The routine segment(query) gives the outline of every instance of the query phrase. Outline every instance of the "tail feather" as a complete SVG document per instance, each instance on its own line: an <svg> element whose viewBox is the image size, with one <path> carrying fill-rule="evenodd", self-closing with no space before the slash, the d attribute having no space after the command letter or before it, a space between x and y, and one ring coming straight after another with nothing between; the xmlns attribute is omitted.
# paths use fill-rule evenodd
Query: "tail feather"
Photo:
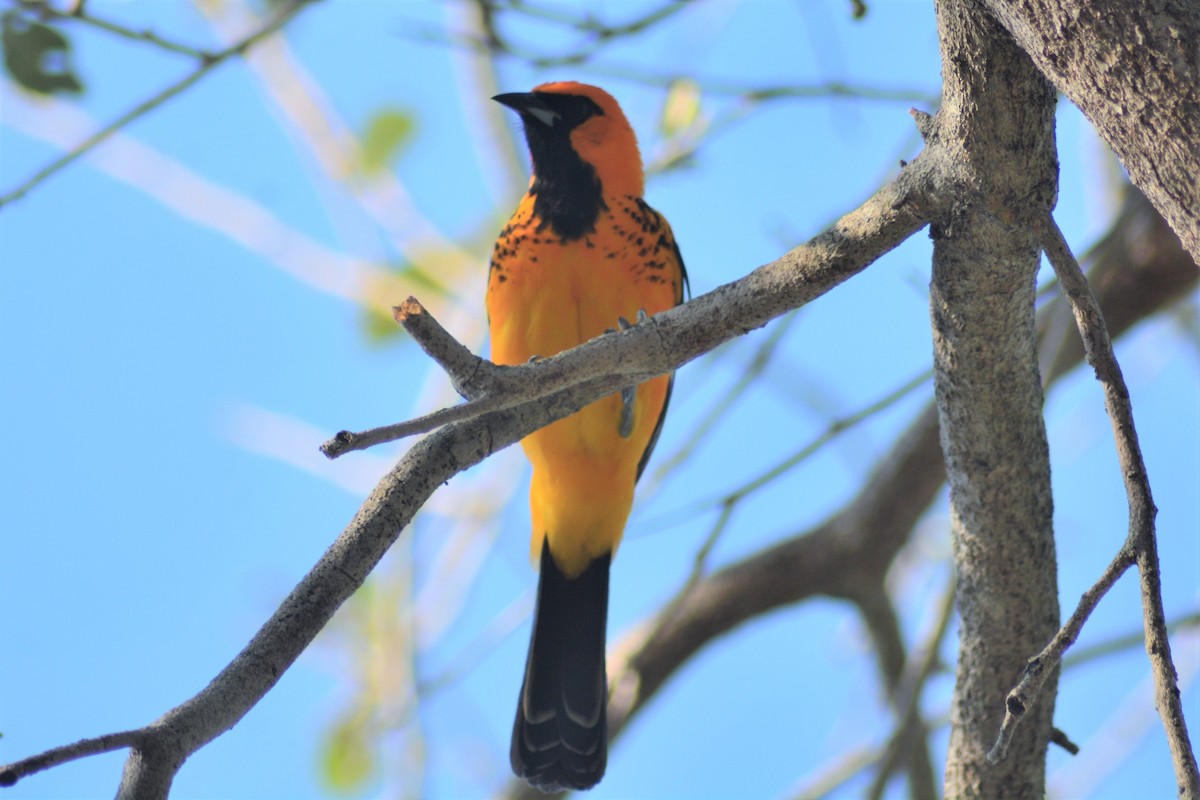
<svg viewBox="0 0 1200 800"><path fill-rule="evenodd" d="M513 772L544 792L592 788L604 775L607 753L607 681L605 665L606 626L610 555L595 560L576 578L568 579L553 560L547 543L543 543L536 610L526 669L514 724L510 756Z"/></svg>

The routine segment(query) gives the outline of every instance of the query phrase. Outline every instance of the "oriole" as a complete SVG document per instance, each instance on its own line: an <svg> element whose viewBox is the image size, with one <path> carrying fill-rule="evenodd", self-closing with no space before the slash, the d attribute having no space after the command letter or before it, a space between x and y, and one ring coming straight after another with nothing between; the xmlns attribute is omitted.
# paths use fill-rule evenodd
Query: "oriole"
<svg viewBox="0 0 1200 800"><path fill-rule="evenodd" d="M534 172L527 192L497 239L490 264L486 301L494 362L511 366L554 354L682 302L687 275L668 222L643 201L644 173L634 132L616 101L598 87L572 82L543 83L530 92L503 94L492 98L520 114ZM530 493L533 557L541 562L532 636L513 731L510 755L513 772L544 791L591 788L603 777L607 758L607 686L605 648L609 569L631 509L635 487L661 431L674 376L661 376L601 399L521 441L533 469Z"/></svg>

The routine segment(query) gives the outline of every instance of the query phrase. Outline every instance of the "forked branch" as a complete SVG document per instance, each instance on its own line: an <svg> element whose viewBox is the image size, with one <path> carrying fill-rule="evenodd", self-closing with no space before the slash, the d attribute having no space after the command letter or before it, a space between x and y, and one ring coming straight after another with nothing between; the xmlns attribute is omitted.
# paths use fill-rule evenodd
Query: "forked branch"
<svg viewBox="0 0 1200 800"><path fill-rule="evenodd" d="M343 532L233 661L203 691L115 745L131 748L117 797L165 799L177 770L189 756L237 723L274 685L363 581L436 488L466 469L533 432L634 381L670 370L819 296L859 272L925 225L933 208L930 161L921 157L828 231L743 278L644 322L532 365L490 369L451 340L417 303L406 303L399 312L407 329L421 332L422 342L456 378L460 391L470 398L512 393L498 410L482 411L477 407L457 423L445 424L413 446L375 488ZM48 757L46 753L0 769L13 782Z"/></svg>
<svg viewBox="0 0 1200 800"><path fill-rule="evenodd" d="M260 28L229 47L218 52L198 54L199 64L182 78L132 108L42 168L14 189L0 197L0 208L25 196L28 192L108 139L114 134L188 89L224 62L234 57L243 55L264 39L278 31L309 4L306 0L284 3ZM149 34L141 37L162 45L162 40L148 39Z"/></svg>
<svg viewBox="0 0 1200 800"><path fill-rule="evenodd" d="M994 763L1004 758L1015 728L1035 701L1046 677L1056 669L1094 607L1125 570L1137 563L1140 577L1146 645L1156 688L1156 704L1165 728L1181 796L1200 797L1200 776L1189 740L1172 658L1162 597L1155 525L1156 512L1133 418L1129 394L1100 310L1077 262L1053 218L1047 214L1035 220L1035 227L1047 256L1070 303L1083 341L1086 358L1103 387L1106 407L1111 421L1129 504L1129 533L1119 552L1096 584L1084 595L1076 611L1043 651L1030 660L1019 683L1006 698L1006 714L997 740L987 758Z"/></svg>

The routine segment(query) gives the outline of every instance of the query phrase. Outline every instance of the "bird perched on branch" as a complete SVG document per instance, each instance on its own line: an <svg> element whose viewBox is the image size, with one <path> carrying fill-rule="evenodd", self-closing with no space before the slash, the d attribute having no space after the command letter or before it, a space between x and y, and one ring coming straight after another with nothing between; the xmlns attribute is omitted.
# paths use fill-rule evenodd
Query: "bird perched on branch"
<svg viewBox="0 0 1200 800"><path fill-rule="evenodd" d="M511 365L550 356L679 304L683 299L687 275L668 222L643 201L644 175L635 135L617 101L598 87L572 82L553 82L526 93L500 94L493 99L520 114L534 172L528 190L497 239L490 264L486 301L494 362ZM533 469L530 496L532 524L531 555L541 566L531 642L514 724L510 756L513 772L544 791L591 788L603 777L607 758L607 686L605 648L609 569L631 509L634 489L662 429L674 376L661 376L601 399L521 441Z"/></svg>

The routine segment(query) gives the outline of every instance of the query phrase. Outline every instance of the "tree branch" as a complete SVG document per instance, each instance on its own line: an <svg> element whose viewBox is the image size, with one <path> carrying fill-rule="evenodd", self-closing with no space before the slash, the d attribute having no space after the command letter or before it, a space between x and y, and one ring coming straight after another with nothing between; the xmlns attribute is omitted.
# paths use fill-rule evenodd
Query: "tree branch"
<svg viewBox="0 0 1200 800"><path fill-rule="evenodd" d="M343 603L360 585L435 488L502 448L641 377L663 373L826 292L863 269L923 226L934 205L930 192L932 169L919 157L895 179L826 232L739 280L620 333L606 336L540 363L490 372L491 383L469 382L468 397L498 386L524 395L520 404L447 425L415 444L380 482L340 536L235 659L204 690L138 732L117 794L119 798L165 798L175 773L188 756L234 725L269 691ZM457 361L454 348L439 352L447 364L475 365L474 356ZM405 305L403 312L409 322L426 315L419 306ZM421 327L436 340L436 326Z"/></svg>
<svg viewBox="0 0 1200 800"><path fill-rule="evenodd" d="M86 757L135 746L141 739L141 731L124 731L82 740L68 745L62 746L0 768L0 787L14 786L19 780L40 771Z"/></svg>
<svg viewBox="0 0 1200 800"><path fill-rule="evenodd" d="M449 409L406 422L358 433L342 432L321 447L328 457L435 428L451 419L462 421L539 400L568 388L594 384L593 398L674 370L727 341L762 326L773 319L812 300L858 272L924 225L938 202L938 166L921 155L862 205L812 240L742 278L626 329L605 334L577 347L523 366L498 366L474 356L448 334L414 299L399 308L397 317L423 348L448 371L458 393L472 400L458 410Z"/></svg>
<svg viewBox="0 0 1200 800"><path fill-rule="evenodd" d="M186 76L128 111L112 122L98 130L75 147L48 164L6 195L0 196L0 208L23 197L35 187L96 147L116 132L188 89L218 66L233 57L242 55L260 41L277 31L310 4L309 0L281 4L273 17L258 30L226 49L210 55Z"/></svg>
<svg viewBox="0 0 1200 800"><path fill-rule="evenodd" d="M1194 259L1200 261L1200 103L1200 5L1173 1L1146 4L1134 2L1077 3L1064 0L983 0L984 4L1016 40L1045 76L1082 111L1117 155L1133 180L1168 221Z"/></svg>
<svg viewBox="0 0 1200 800"><path fill-rule="evenodd" d="M690 658L708 643L750 619L813 596L845 597L846 576L860 572L882 576L946 478L939 444L936 407L930 406L919 416L891 450L882 457L860 493L825 522L699 580L694 587L666 604L672 613L660 613L638 625L609 653L612 681L631 688L623 694L612 693L609 711L611 738L618 738L621 729ZM1107 277L1098 283L1099 301L1118 334L1188 295L1200 282L1200 275L1174 234L1139 191L1127 186L1124 207L1113 228L1093 251L1091 272ZM1083 352L1060 347L1045 378L1051 385L1080 362ZM1057 317L1071 312L1053 301L1046 304L1038 329L1043 332L1060 326ZM523 782L513 782L505 789L505 797L538 798ZM1131 292L1120 273L1134 264L1143 291Z"/></svg>
<svg viewBox="0 0 1200 800"><path fill-rule="evenodd" d="M909 755L910 796L918 800L936 800L939 794L932 780L932 769L928 762L928 732L920 713L920 699L925 685L939 662L939 651L954 613L955 580L952 574L941 600L934 627L924 644L910 655L907 663L897 677L893 686L892 702L898 716L894 731L884 751L874 779L866 795L871 800L882 799L890 778L905 756ZM913 764L913 752L924 752L923 763Z"/></svg>
<svg viewBox="0 0 1200 800"><path fill-rule="evenodd" d="M1123 546L1101 576L1084 594L1072 615L1045 648L1035 656L1029 659L1019 682L1009 693L1005 701L1005 714L995 743L987 756L989 763L998 763L1005 759L1017 726L1036 702L1044 683L1057 669L1067 648L1073 644L1087 619L1103 597L1129 567L1136 563L1136 553Z"/></svg>
<svg viewBox="0 0 1200 800"><path fill-rule="evenodd" d="M881 581L921 516L945 481L936 408L932 403L918 416L889 452L882 456L860 492L826 521L686 586L664 609L635 627L610 650L609 661L613 687L609 707L610 739L618 738L624 725L654 697L657 691L703 647L746 621L814 596L846 597L856 580ZM1200 271L1191 264L1178 239L1136 188L1127 187L1126 210L1095 250L1092 272L1114 277L1099 284L1101 306L1117 334L1186 296L1200 284ZM1045 378L1051 384L1079 363L1083 352L1055 349L1066 354L1055 359ZM1059 327L1059 316L1071 313L1064 306L1048 302L1038 328L1042 331ZM1129 292L1115 274L1135 262L1145 292ZM544 798L518 780L505 787L505 798ZM1150 262L1139 257L1147 252L1158 256ZM619 695L614 687L626 687Z"/></svg>
<svg viewBox="0 0 1200 800"><path fill-rule="evenodd" d="M115 22L97 17L86 10L82 1L74 4L72 9L64 11L57 9L47 0L16 0L20 5L44 18L64 22L77 21L126 39L153 45L162 50L190 57L202 61L210 60L215 57L213 53L167 39L150 30L137 31Z"/></svg>
<svg viewBox="0 0 1200 800"><path fill-rule="evenodd" d="M1129 529L1125 543L1099 581L1084 596L1076 612L1045 649L1029 661L1019 684L1008 695L1004 720L998 739L988 757L992 762L1004 758L1014 729L1037 699L1043 680L1057 668L1066 649L1073 643L1091 611L1124 571L1136 562L1140 574L1146 645L1156 686L1156 705L1165 728L1181 797L1200 797L1200 775L1187 731L1170 646L1162 600L1158 554L1154 520L1156 512L1134 422L1130 398L1100 310L1058 226L1049 215L1035 219L1035 227L1064 292L1071 305L1088 360L1103 387L1129 503Z"/></svg>
<svg viewBox="0 0 1200 800"><path fill-rule="evenodd" d="M1053 89L1006 32L972 0L939 0L936 4L943 68L943 104L934 119L932 135L951 149L963 193L956 211L931 226L934 249L930 304L933 327L936 395L951 498L951 528L958 583L959 649L944 786L946 796L1039 800L1044 796L1046 751L1052 728L1054 684L1048 682L1047 704L1037 707L1027 734L1013 743L1020 755L997 765L988 763L986 744L1002 722L999 701L1013 684L1020 664L1058 630L1057 574L1049 461L1038 360L1034 306L1040 246L1021 213L1047 212L1054 204L1057 187Z"/></svg>

